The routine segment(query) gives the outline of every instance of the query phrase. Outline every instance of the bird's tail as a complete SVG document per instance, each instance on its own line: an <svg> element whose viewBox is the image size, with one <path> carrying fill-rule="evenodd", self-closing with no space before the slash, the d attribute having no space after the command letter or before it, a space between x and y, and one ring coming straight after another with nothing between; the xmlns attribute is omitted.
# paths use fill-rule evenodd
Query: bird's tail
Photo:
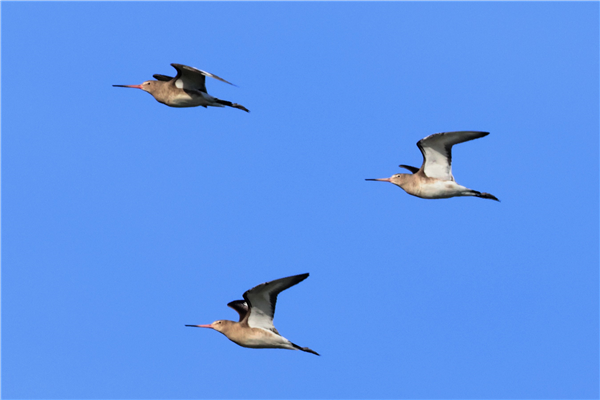
<svg viewBox="0 0 600 400"><path fill-rule="evenodd" d="M215 99L217 103L222 105L231 107L243 110L247 112L249 112L249 110L243 106L239 104L230 102L225 100Z"/></svg>
<svg viewBox="0 0 600 400"><path fill-rule="evenodd" d="M320 354L319 354L313 350L307 347L302 347L290 342L297 350L302 350L300 351L308 352L314 354L318 356L320 356Z"/></svg>

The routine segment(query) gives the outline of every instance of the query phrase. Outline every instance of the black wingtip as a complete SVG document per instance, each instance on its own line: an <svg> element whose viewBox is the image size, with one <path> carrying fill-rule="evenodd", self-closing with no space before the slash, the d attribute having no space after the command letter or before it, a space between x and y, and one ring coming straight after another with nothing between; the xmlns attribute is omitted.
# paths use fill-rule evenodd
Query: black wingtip
<svg viewBox="0 0 600 400"><path fill-rule="evenodd" d="M309 273L305 273L297 275L298 279L300 279L300 281L302 281L309 277Z"/></svg>

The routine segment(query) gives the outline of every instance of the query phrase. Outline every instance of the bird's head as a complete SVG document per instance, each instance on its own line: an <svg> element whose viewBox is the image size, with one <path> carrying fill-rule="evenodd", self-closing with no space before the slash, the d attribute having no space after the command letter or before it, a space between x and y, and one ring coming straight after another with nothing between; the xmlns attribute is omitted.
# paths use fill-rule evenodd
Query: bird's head
<svg viewBox="0 0 600 400"><path fill-rule="evenodd" d="M208 328L213 329L219 332L223 333L223 331L227 329L233 322L232 321L224 320L217 320L211 324L201 325L187 325L185 326L193 327Z"/></svg>
<svg viewBox="0 0 600 400"><path fill-rule="evenodd" d="M135 88L143 90L147 92L152 93L158 85L158 81L152 80L148 80L150 81L146 81L139 85L113 85L113 87L118 87Z"/></svg>
<svg viewBox="0 0 600 400"><path fill-rule="evenodd" d="M401 187L405 183L407 178L409 174L398 173L393 175L389 178L381 178L365 179L368 181L374 181L389 182Z"/></svg>

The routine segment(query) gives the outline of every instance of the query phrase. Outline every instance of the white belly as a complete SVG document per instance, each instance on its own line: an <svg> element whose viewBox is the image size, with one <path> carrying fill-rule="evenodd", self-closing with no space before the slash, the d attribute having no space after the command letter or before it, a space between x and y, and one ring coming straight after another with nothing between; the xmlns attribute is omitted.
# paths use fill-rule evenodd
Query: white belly
<svg viewBox="0 0 600 400"><path fill-rule="evenodd" d="M200 92L192 92L192 94L184 91L180 91L175 95L170 98L167 104L172 107L186 107L209 106L213 106L222 107L224 106L215 102L215 98L210 95L206 93Z"/></svg>
<svg viewBox="0 0 600 400"><path fill-rule="evenodd" d="M420 190L416 193L411 193L418 197L429 199L449 198L452 197L465 195L465 192L469 192L469 189L463 186L459 185L453 181L432 181L434 182L429 182L423 185L419 188Z"/></svg>
<svg viewBox="0 0 600 400"><path fill-rule="evenodd" d="M240 345L244 347L253 348L274 348L295 349L286 338L269 331L261 329L259 332L252 332L256 334L250 334L243 338L243 340L236 340L229 338L231 340ZM255 329L259 329L261 328L253 328Z"/></svg>

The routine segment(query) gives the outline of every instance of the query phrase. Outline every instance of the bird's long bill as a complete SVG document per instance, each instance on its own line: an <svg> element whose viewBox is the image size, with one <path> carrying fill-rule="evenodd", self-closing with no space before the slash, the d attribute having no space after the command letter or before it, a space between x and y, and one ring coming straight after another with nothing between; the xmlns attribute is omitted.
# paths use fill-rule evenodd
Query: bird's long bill
<svg viewBox="0 0 600 400"><path fill-rule="evenodd" d="M209 328L213 328L211 323L206 325L184 325L188 327L192 327Z"/></svg>
<svg viewBox="0 0 600 400"><path fill-rule="evenodd" d="M378 181L387 182L391 182L390 178L373 178L369 179L365 179L365 180L370 181Z"/></svg>
<svg viewBox="0 0 600 400"><path fill-rule="evenodd" d="M133 88L142 89L142 85L111 85L114 87L120 87Z"/></svg>

